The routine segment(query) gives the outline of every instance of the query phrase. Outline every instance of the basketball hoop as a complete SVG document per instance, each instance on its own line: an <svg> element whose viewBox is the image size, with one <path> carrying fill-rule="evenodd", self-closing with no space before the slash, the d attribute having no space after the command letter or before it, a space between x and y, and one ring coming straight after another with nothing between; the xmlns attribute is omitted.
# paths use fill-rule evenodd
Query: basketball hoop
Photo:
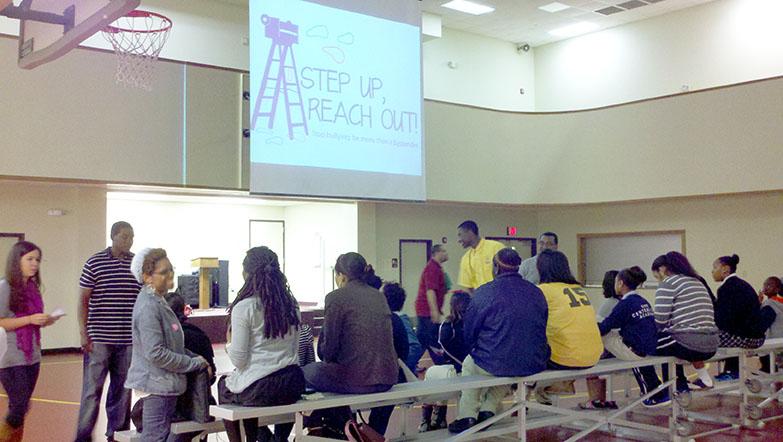
<svg viewBox="0 0 783 442"><path fill-rule="evenodd" d="M171 20L160 14L139 10L134 10L102 29L102 34L112 45L117 56L117 63L116 80L118 84L151 90L152 79L155 71L155 63L162 48L166 43L172 24Z"/></svg>

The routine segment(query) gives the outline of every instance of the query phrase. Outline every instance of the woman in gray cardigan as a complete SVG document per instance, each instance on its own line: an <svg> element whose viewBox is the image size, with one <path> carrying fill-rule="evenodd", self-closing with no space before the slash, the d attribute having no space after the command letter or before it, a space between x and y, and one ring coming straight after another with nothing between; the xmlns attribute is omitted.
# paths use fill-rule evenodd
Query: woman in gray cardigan
<svg viewBox="0 0 783 442"><path fill-rule="evenodd" d="M173 269L164 249L148 249L137 254L131 267L136 277L144 284L134 306L132 318L132 359L125 387L136 391L144 400L142 442L153 442L176 440L169 437L171 419L174 414L178 396L185 392L187 384L185 373L203 369L209 370L209 363L202 357L189 355L184 348L184 337L179 321L164 299L167 292L173 288Z"/></svg>

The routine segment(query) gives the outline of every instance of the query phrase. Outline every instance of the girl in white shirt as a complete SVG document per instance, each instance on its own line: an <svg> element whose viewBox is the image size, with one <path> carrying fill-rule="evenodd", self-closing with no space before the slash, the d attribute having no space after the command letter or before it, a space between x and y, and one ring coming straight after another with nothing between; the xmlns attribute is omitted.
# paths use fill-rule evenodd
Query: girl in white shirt
<svg viewBox="0 0 783 442"><path fill-rule="evenodd" d="M273 406L290 404L297 401L305 389L305 380L301 369L298 364L298 344L300 316L297 302L291 293L285 275L281 272L277 255L267 247L257 247L249 250L243 263L245 283L229 308L231 327L231 341L227 348L228 356L236 369L228 376L221 378L218 384L219 402L223 404L234 404L246 406ZM265 427L259 429L257 419L242 420L247 441L257 441L259 431L263 433L260 440L286 441L294 424L276 424L274 435ZM229 440L235 442L242 441L238 421L224 421Z"/></svg>

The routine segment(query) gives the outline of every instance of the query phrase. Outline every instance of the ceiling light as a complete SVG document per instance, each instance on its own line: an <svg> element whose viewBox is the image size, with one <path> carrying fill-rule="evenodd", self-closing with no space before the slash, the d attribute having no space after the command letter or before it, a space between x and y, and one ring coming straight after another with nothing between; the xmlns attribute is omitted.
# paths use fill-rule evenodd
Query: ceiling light
<svg viewBox="0 0 783 442"><path fill-rule="evenodd" d="M559 37L571 37L591 32L592 31L596 30L600 27L594 23L586 22L580 22L552 30L547 33Z"/></svg>
<svg viewBox="0 0 783 442"><path fill-rule="evenodd" d="M479 15L488 13L493 12L495 8L488 6L476 3L466 0L453 0L441 5L444 7L466 13L474 15Z"/></svg>
<svg viewBox="0 0 783 442"><path fill-rule="evenodd" d="M547 12L553 13L561 11L570 8L570 6L557 2L553 2L546 5L541 6L538 8Z"/></svg>

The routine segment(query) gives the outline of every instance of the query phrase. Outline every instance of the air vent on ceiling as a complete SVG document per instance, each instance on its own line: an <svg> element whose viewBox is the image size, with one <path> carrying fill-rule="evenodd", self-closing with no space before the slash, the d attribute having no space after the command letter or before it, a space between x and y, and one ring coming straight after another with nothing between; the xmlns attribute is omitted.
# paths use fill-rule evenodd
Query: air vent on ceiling
<svg viewBox="0 0 783 442"><path fill-rule="evenodd" d="M617 6L624 9L628 10L633 9L647 5L647 3L637 0L631 0L618 4Z"/></svg>
<svg viewBox="0 0 783 442"><path fill-rule="evenodd" d="M594 12L604 15L610 15L624 11L624 9L621 9L615 6L611 6L601 9L597 10Z"/></svg>
<svg viewBox="0 0 783 442"><path fill-rule="evenodd" d="M656 3L663 1L663 0L629 0L622 3L612 6L606 7L593 12L606 16L634 9Z"/></svg>

